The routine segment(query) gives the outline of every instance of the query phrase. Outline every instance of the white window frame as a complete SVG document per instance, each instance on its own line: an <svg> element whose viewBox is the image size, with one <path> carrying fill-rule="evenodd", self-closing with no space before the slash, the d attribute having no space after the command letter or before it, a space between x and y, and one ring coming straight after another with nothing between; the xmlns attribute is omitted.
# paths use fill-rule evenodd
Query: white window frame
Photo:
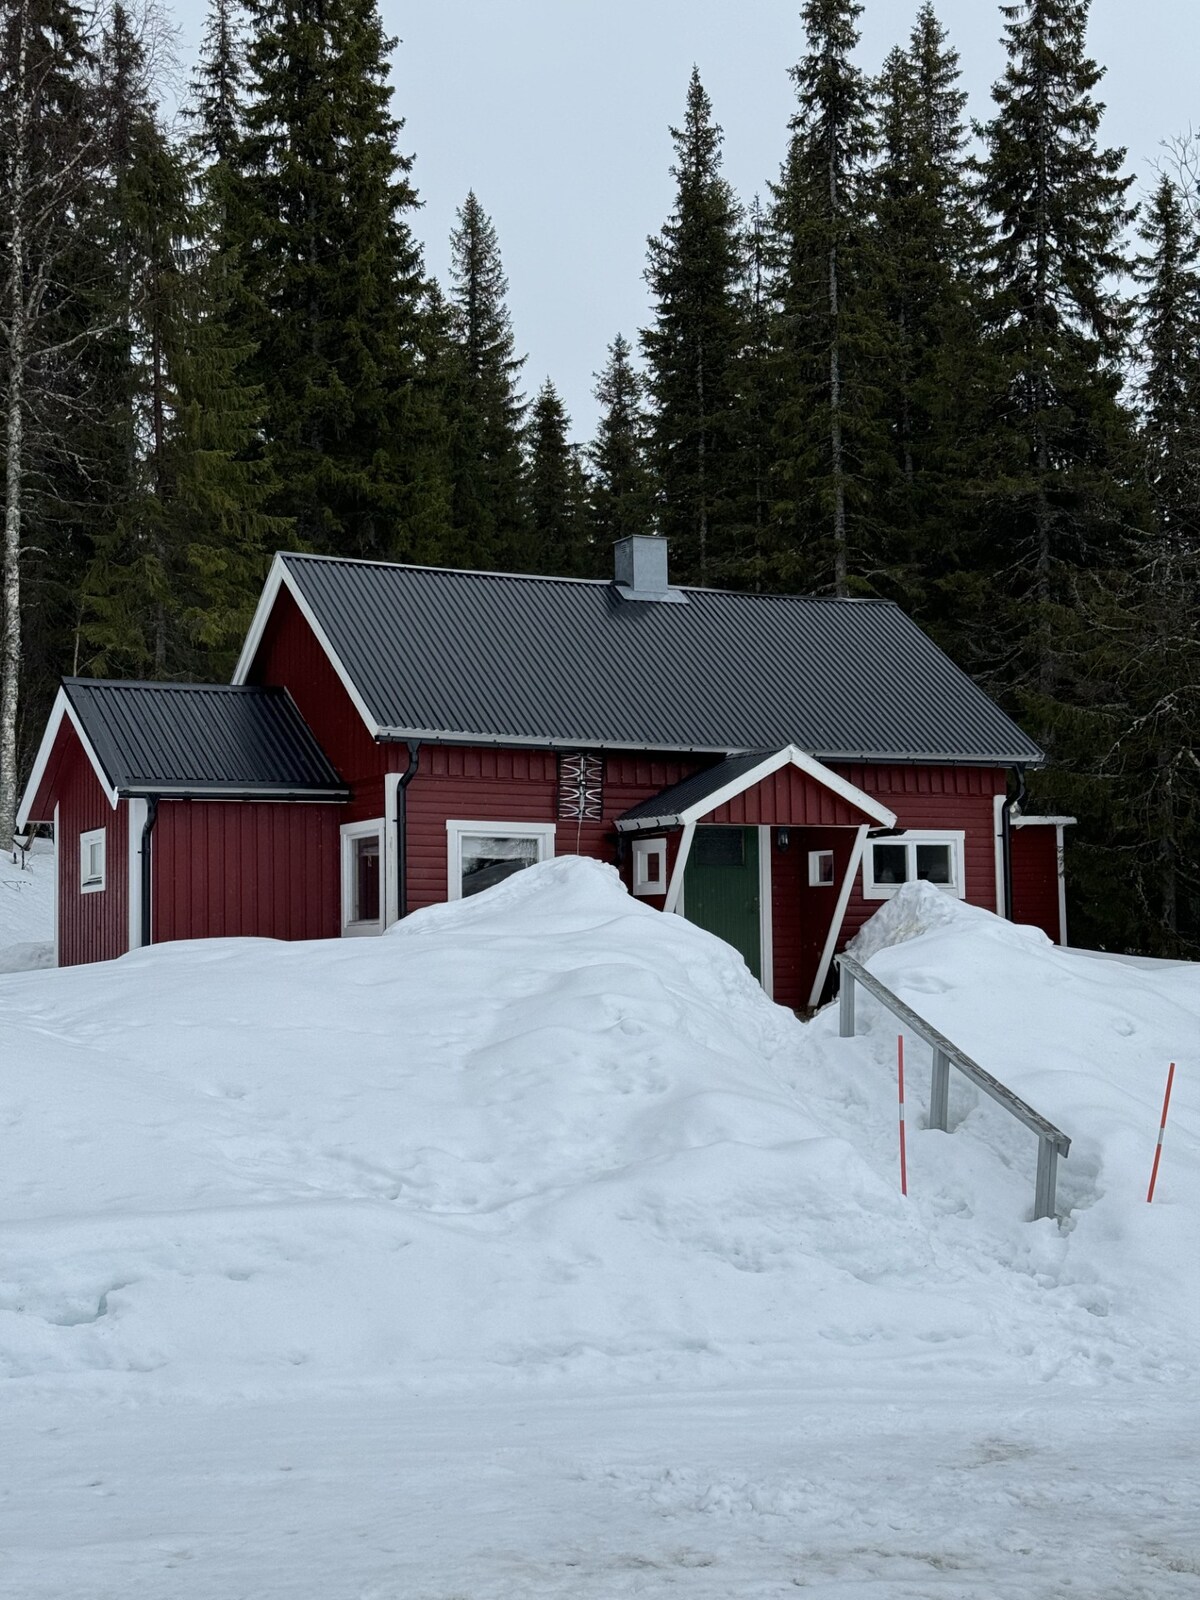
<svg viewBox="0 0 1200 1600"><path fill-rule="evenodd" d="M385 821L382 817L341 826L341 931L343 937L375 936L384 932L386 911L384 841ZM354 846L357 841L373 836L379 840L380 886L379 898L380 914L375 920L353 920L354 898L356 887Z"/></svg>
<svg viewBox="0 0 1200 1600"><path fill-rule="evenodd" d="M500 838L530 838L538 843L538 862L553 858L555 854L556 825L552 823L522 823L450 819L446 821L447 837L447 898L452 901L462 899L462 840L465 836L477 834Z"/></svg>
<svg viewBox="0 0 1200 1600"><path fill-rule="evenodd" d="M665 838L651 839L634 839L632 853L632 891L635 896L665 896L668 887L667 872L667 842Z"/></svg>
<svg viewBox="0 0 1200 1600"><path fill-rule="evenodd" d="M836 869L835 852L831 849L808 851L808 883L809 887L836 888ZM826 860L829 864L829 878L821 877L821 866Z"/></svg>
<svg viewBox="0 0 1200 1600"><path fill-rule="evenodd" d="M954 881L949 884L934 884L937 888L958 898L965 898L965 830L906 830L894 836L867 841L863 859L863 895L867 900L884 900L892 898L904 884L877 883L874 878L874 846L903 846L909 849L909 882L918 881L915 877L916 846L930 844L950 846Z"/></svg>
<svg viewBox="0 0 1200 1600"><path fill-rule="evenodd" d="M106 887L106 828L102 827L81 833L79 837L80 851L80 893L85 894L103 892ZM91 848L99 845L99 874L97 878L89 878L89 871Z"/></svg>

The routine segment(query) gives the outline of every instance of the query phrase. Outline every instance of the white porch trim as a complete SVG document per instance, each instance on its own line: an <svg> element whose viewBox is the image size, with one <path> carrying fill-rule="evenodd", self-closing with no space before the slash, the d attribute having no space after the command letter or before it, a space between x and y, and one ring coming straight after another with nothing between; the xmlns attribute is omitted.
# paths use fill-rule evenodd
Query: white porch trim
<svg viewBox="0 0 1200 1600"><path fill-rule="evenodd" d="M761 983L768 997L773 999L773 917L772 894L773 890L771 849L772 829L770 825L759 825L757 829L759 852L760 950Z"/></svg>
<svg viewBox="0 0 1200 1600"><path fill-rule="evenodd" d="M675 912L679 905L687 862L695 832L696 824L693 820L684 825L671 878L664 903L664 912Z"/></svg>
<svg viewBox="0 0 1200 1600"><path fill-rule="evenodd" d="M833 957L854 882L862 862L869 829L867 825L860 825L856 832L856 837L827 934L808 1004L810 1009L815 1009L819 1002Z"/></svg>

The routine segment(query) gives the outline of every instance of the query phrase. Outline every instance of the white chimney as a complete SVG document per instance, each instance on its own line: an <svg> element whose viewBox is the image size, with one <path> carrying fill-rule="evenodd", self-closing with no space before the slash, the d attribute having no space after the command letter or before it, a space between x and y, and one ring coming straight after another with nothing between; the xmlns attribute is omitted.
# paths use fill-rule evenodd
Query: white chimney
<svg viewBox="0 0 1200 1600"><path fill-rule="evenodd" d="M614 580L621 597L626 600L649 602L682 602L685 598L679 591L670 589L668 577L668 541L662 537L634 535L616 542L614 546Z"/></svg>

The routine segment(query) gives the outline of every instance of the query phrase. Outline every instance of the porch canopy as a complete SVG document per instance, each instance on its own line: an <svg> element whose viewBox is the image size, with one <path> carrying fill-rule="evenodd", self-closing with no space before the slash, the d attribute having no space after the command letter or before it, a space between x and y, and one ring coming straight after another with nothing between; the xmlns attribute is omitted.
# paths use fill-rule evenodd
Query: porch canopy
<svg viewBox="0 0 1200 1600"><path fill-rule="evenodd" d="M689 828L702 821L711 824L790 826L864 826L893 830L897 824L896 814L812 756L789 744L774 752L749 752L729 757L685 779L623 813L616 821L618 831L629 833Z"/></svg>

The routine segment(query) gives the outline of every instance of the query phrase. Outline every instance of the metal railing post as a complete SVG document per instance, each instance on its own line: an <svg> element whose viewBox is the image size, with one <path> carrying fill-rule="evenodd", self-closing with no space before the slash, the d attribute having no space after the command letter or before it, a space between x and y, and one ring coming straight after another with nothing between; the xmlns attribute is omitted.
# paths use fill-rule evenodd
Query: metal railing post
<svg viewBox="0 0 1200 1600"><path fill-rule="evenodd" d="M1050 1136L1040 1135L1038 1145L1038 1158L1035 1191L1034 1220L1056 1216L1056 1176L1058 1149L1057 1142Z"/></svg>
<svg viewBox="0 0 1200 1600"><path fill-rule="evenodd" d="M928 1127L942 1131L948 1131L948 1104L950 1061L944 1052L938 1047L934 1045L932 1055L932 1068Z"/></svg>
<svg viewBox="0 0 1200 1600"><path fill-rule="evenodd" d="M853 1037L855 1032L855 978L847 969L845 965L840 965L839 1022L839 1035L843 1038Z"/></svg>

